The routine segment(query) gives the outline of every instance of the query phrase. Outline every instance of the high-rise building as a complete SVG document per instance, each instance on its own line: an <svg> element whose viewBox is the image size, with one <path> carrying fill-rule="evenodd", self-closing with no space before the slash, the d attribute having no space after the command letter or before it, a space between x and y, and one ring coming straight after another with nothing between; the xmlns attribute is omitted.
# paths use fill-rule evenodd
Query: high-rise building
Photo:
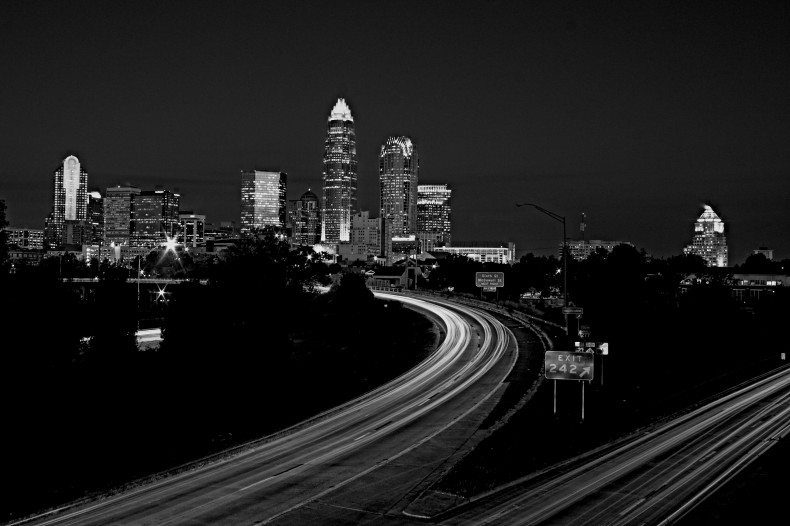
<svg viewBox="0 0 790 526"><path fill-rule="evenodd" d="M424 251L430 251L438 247L451 245L451 188L446 184L438 184L434 185L418 185L417 210L417 235Z"/></svg>
<svg viewBox="0 0 790 526"><path fill-rule="evenodd" d="M320 243L321 228L320 204L317 195L309 189L297 200L288 200L288 227L291 233L291 240L294 244L305 245L314 245Z"/></svg>
<svg viewBox="0 0 790 526"><path fill-rule="evenodd" d="M49 248L55 248L63 244L64 225L66 221L79 222L85 222L87 217L87 172L82 169L79 159L73 155L69 155L64 159L62 164L54 173L53 209L45 222L45 245Z"/></svg>
<svg viewBox="0 0 790 526"><path fill-rule="evenodd" d="M179 213L179 220L180 226L178 234L178 242L183 244L188 247L196 247L205 242L205 222L206 216L192 213L191 211L183 211Z"/></svg>
<svg viewBox="0 0 790 526"><path fill-rule="evenodd" d="M91 232L90 237L90 244L99 245L103 244L104 234L104 201L99 191L93 191L88 194L87 216L87 220L90 225Z"/></svg>
<svg viewBox="0 0 790 526"><path fill-rule="evenodd" d="M408 137L401 136L388 138L381 148L379 158L381 242L381 252L386 258L390 254L393 237L401 238L415 235L417 228L417 206L419 159L416 147Z"/></svg>
<svg viewBox="0 0 790 526"><path fill-rule="evenodd" d="M131 244L138 247L154 247L177 235L179 227L179 207L180 195L167 190L142 191L131 198L130 222Z"/></svg>
<svg viewBox="0 0 790 526"><path fill-rule="evenodd" d="M344 99L340 98L330 113L328 123L323 162L323 201L321 241L328 244L335 244L350 241L351 215L357 211L357 159L354 123L350 109Z"/></svg>
<svg viewBox="0 0 790 526"><path fill-rule="evenodd" d="M283 228L286 222L286 190L287 174L283 172L269 171L250 170L241 172L241 236L249 236L257 229L261 229L268 226Z"/></svg>
<svg viewBox="0 0 790 526"><path fill-rule="evenodd" d="M133 197L141 193L141 189L131 186L117 186L106 189L104 201L104 241L105 245L115 244L116 245L129 245L131 236L131 219L132 201Z"/></svg>
<svg viewBox="0 0 790 526"><path fill-rule="evenodd" d="M691 244L684 248L684 254L694 254L703 258L709 266L724 267L728 267L728 249L726 240L724 223L710 205L704 205L704 210L695 223L694 232L694 236Z"/></svg>

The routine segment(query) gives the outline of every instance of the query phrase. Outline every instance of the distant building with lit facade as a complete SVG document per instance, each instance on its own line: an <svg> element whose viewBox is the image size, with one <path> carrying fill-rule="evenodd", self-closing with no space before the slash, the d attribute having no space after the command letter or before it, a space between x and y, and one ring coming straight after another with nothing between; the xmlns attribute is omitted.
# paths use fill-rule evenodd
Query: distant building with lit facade
<svg viewBox="0 0 790 526"><path fill-rule="evenodd" d="M34 250L43 250L44 246L44 230L40 229L16 228L5 228L8 237L6 242L9 247L17 247L21 249Z"/></svg>
<svg viewBox="0 0 790 526"><path fill-rule="evenodd" d="M381 147L379 157L380 209L381 254L391 263L392 242L393 238L404 238L417 235L417 207L419 158L416 146L407 136L389 137Z"/></svg>
<svg viewBox="0 0 790 526"><path fill-rule="evenodd" d="M370 211L360 211L352 216L350 239L349 243L342 243L337 246L337 255L347 262L362 261L370 261L375 259L379 254L380 247L379 222L378 218L370 218Z"/></svg>
<svg viewBox="0 0 790 526"><path fill-rule="evenodd" d="M753 250L753 254L761 254L766 257L769 261L773 261L774 254L774 250L767 247L760 247L757 249Z"/></svg>
<svg viewBox="0 0 790 526"><path fill-rule="evenodd" d="M591 254L595 253L598 249L602 249L609 253L617 246L623 244L633 246L631 242L621 241L589 240L567 240L568 251L568 255L579 261L587 259ZM558 257L562 256L563 245L559 245Z"/></svg>
<svg viewBox="0 0 790 526"><path fill-rule="evenodd" d="M354 122L350 109L344 99L340 98L331 111L328 120L323 161L323 197L321 242L327 244L336 244L350 241L351 215L357 211L357 158Z"/></svg>
<svg viewBox="0 0 790 526"><path fill-rule="evenodd" d="M287 207L286 196L287 176L286 172L251 170L241 172L241 207L240 232L242 236L249 236L256 230L271 226L281 228L285 228Z"/></svg>
<svg viewBox="0 0 790 526"><path fill-rule="evenodd" d="M104 194L104 245L129 245L131 240L132 230L132 199L142 191L138 188L133 186L114 186L106 190Z"/></svg>
<svg viewBox="0 0 790 526"><path fill-rule="evenodd" d="M179 226L177 238L179 243L183 244L184 246L194 248L205 243L205 231L206 215L195 214L190 211L180 211L178 215Z"/></svg>
<svg viewBox="0 0 790 526"><path fill-rule="evenodd" d="M309 189L299 199L288 201L287 226L290 231L291 242L298 245L308 245L312 246L321 242L321 213L319 197Z"/></svg>
<svg viewBox="0 0 790 526"><path fill-rule="evenodd" d="M97 245L102 245L104 238L104 201L99 191L92 191L88 193L87 216L87 220L90 225L90 244Z"/></svg>
<svg viewBox="0 0 790 526"><path fill-rule="evenodd" d="M351 243L365 246L368 255L374 256L380 254L380 223L378 218L370 218L370 211L361 211L352 216Z"/></svg>
<svg viewBox="0 0 790 526"><path fill-rule="evenodd" d="M515 243L511 242L454 242L452 247L437 247L434 252L444 252L452 254L465 256L474 261L486 263L512 264L516 262L515 255Z"/></svg>
<svg viewBox="0 0 790 526"><path fill-rule="evenodd" d="M712 208L708 205L704 205L704 210L695 223L694 230L694 236L691 244L687 245L684 249L684 254L694 254L703 258L709 267L728 267L728 248L725 234L724 233L725 228L724 223Z"/></svg>
<svg viewBox="0 0 790 526"><path fill-rule="evenodd" d="M151 191L143 191L133 196L131 200L130 228L131 234L131 244L138 247L152 247L162 244L169 238L176 236L179 228L179 209L180 195L167 190L155 190Z"/></svg>
<svg viewBox="0 0 790 526"><path fill-rule="evenodd" d="M87 186L88 174L81 166L79 159L73 155L69 155L64 159L62 164L54 173L53 207L52 211L45 220L44 243L47 248L54 248L64 245L64 227L67 221L71 222L70 229L83 228L87 218Z"/></svg>
<svg viewBox="0 0 790 526"><path fill-rule="evenodd" d="M451 197L452 191L448 184L438 184L434 185L418 185L417 202L417 236L421 244L422 251L431 251L438 247L451 245Z"/></svg>

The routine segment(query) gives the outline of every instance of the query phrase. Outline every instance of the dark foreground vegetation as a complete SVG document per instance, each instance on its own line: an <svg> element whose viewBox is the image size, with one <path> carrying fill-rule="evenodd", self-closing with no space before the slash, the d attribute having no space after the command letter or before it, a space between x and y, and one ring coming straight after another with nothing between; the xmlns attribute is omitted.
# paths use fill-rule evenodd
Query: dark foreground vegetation
<svg viewBox="0 0 790 526"><path fill-rule="evenodd" d="M557 416L553 414L553 382L545 379L527 404L452 470L435 488L469 497L589 450L650 423L682 410L764 371L784 364L779 354L786 351L786 323L790 316L790 296L784 287L744 302L733 297L730 275L713 271L692 255L654 261L630 246L622 245L609 254L599 253L586 260L569 265L569 297L585 311L580 323L588 326L591 341L608 342L610 355L596 358L595 380L585 386L585 419L581 420L581 384L573 381L558 381ZM532 280L540 290L539 276L544 276L545 287L557 286L550 273L530 274L527 267L558 265L556 259L529 257L507 269L512 285ZM560 310L539 300L525 304L491 298L492 302L511 310L538 312L562 325ZM544 326L554 339L557 350L571 350L578 321L571 318L571 339L554 327ZM532 377L521 385L523 394L538 376L542 359L532 356ZM494 267L461 262L472 270L501 270ZM777 263L769 269L761 268L754 271L784 273ZM750 258L749 265L766 263L759 258ZM692 284L686 278L693 272L697 278Z"/></svg>
<svg viewBox="0 0 790 526"><path fill-rule="evenodd" d="M164 340L157 351L138 352L136 341L136 286L111 273L88 288L61 282L47 265L3 278L2 399L5 491L0 520L6 520L111 488L279 430L378 386L419 362L437 343L433 325L425 317L394 302L376 301L359 274L347 274L325 294L316 293L313 286L329 282L326 265L308 258L309 252L289 249L287 244L270 235L240 245L224 259L203 270L209 284L187 283L175 288L164 310Z"/></svg>

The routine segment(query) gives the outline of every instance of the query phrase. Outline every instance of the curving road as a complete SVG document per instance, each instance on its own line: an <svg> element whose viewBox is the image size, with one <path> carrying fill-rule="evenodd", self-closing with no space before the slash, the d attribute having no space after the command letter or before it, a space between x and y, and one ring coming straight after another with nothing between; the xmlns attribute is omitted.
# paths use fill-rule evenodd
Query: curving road
<svg viewBox="0 0 790 526"><path fill-rule="evenodd" d="M402 301L409 307L427 312L438 321L446 335L438 349L421 364L385 385L343 405L261 441L238 455L96 502L60 509L24 522L44 525L171 524L217 524L306 523L309 516L343 515L340 521L361 522L355 516L380 517L392 512L396 503L467 438L462 432L444 433L471 415L498 391L516 359L514 337L503 325L484 312L436 299L421 299L386 293L375 293L380 298ZM439 436L448 443L436 446ZM421 461L412 460L419 453Z"/></svg>
<svg viewBox="0 0 790 526"><path fill-rule="evenodd" d="M568 525L604 524L611 525L646 524L670 524L680 519L696 505L737 474L752 460L790 432L790 368L784 367L713 402L618 445L591 461L578 460L562 473L552 477L541 477L541 481L513 485L464 507L456 516L446 519L443 524L506 525L549 524Z"/></svg>

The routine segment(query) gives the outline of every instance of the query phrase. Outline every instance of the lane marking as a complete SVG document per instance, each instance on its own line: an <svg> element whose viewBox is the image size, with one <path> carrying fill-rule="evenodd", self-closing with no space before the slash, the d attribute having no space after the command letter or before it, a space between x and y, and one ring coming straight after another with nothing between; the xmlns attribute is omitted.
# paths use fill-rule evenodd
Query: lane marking
<svg viewBox="0 0 790 526"><path fill-rule="evenodd" d="M275 474L266 478L251 484L245 487L244 487L239 491L244 491L252 487L265 482L274 478L278 476L293 470L303 465L304 464L298 464Z"/></svg>

